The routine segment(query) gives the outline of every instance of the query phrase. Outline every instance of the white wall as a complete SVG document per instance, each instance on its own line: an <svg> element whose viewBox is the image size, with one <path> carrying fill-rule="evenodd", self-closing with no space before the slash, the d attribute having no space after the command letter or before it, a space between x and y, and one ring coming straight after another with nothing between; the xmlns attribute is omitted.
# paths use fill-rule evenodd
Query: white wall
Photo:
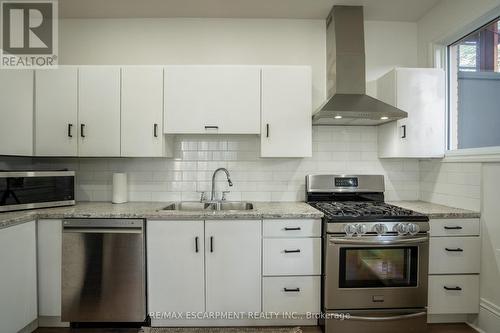
<svg viewBox="0 0 500 333"><path fill-rule="evenodd" d="M365 21L365 41L366 63L367 94L376 97L376 80L396 66L401 67L417 67L417 24L408 22Z"/></svg>
<svg viewBox="0 0 500 333"><path fill-rule="evenodd" d="M194 19L173 18L169 19L62 19L59 24L59 64L91 65L118 64L250 64L308 65L312 67L313 83L313 106L318 107L325 98L326 71L325 66L325 22L321 20L255 19Z"/></svg>
<svg viewBox="0 0 500 333"><path fill-rule="evenodd" d="M253 19L180 19L64 19L60 21L59 60L60 64L272 64L311 65L313 74L313 108L319 106L325 98L326 67L325 42L325 20ZM417 23L399 22L365 21L365 30L367 85L367 92L375 97L376 91L374 81L395 66L412 67L417 66Z"/></svg>
<svg viewBox="0 0 500 333"><path fill-rule="evenodd" d="M483 24L492 17L488 13L500 5L500 0L442 0L418 21L418 64L422 67L433 67L433 44L439 44L444 43L449 44ZM500 15L500 10L497 15Z"/></svg>

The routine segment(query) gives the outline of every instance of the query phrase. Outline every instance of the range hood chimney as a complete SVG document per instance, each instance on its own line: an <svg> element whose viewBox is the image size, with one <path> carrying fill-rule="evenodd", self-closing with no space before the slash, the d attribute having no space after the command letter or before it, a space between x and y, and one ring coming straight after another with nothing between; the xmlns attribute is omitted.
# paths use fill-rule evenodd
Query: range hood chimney
<svg viewBox="0 0 500 333"><path fill-rule="evenodd" d="M364 25L363 6L334 6L331 11L326 21L327 28L326 32L327 70L327 93L330 98L313 114L313 125L377 125L407 117L408 113L367 95L366 92Z"/></svg>

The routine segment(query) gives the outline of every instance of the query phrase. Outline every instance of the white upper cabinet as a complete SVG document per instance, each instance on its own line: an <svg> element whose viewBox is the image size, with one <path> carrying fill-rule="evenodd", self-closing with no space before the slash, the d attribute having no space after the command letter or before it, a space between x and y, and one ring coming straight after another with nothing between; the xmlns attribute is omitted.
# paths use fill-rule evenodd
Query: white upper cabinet
<svg viewBox="0 0 500 333"><path fill-rule="evenodd" d="M83 67L79 69L79 147L79 156L96 156L115 157L120 156L120 67L109 67L101 66L91 67Z"/></svg>
<svg viewBox="0 0 500 333"><path fill-rule="evenodd" d="M255 66L169 66L165 68L164 100L165 106L164 129L165 133L247 134L260 134L260 68Z"/></svg>
<svg viewBox="0 0 500 333"><path fill-rule="evenodd" d="M121 156L134 157L158 157L163 156L163 67L122 67L121 90Z"/></svg>
<svg viewBox="0 0 500 333"><path fill-rule="evenodd" d="M78 132L77 128L78 124L78 71L77 67L60 67L59 69L47 70L38 70L35 74L35 87L36 91L35 108L35 152L36 156L76 156L78 153Z"/></svg>
<svg viewBox="0 0 500 333"><path fill-rule="evenodd" d="M262 68L262 96L261 151L261 157L310 157L312 153L312 96L311 71L310 67L300 66L271 66Z"/></svg>
<svg viewBox="0 0 500 333"><path fill-rule="evenodd" d="M0 155L11 155L28 156L33 155L33 70L0 69Z"/></svg>
<svg viewBox="0 0 500 333"><path fill-rule="evenodd" d="M395 68L377 81L378 98L387 103L402 109L408 113L408 118L384 124L379 127L379 158L422 158L443 157L445 149L445 72L439 69L423 68Z"/></svg>

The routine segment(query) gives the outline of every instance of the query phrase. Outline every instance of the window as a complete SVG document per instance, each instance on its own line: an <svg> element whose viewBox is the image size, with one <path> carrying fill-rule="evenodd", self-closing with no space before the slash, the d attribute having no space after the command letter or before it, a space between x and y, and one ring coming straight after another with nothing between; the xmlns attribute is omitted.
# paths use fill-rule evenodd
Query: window
<svg viewBox="0 0 500 333"><path fill-rule="evenodd" d="M500 17L459 40L448 47L449 81L449 150L474 148L495 147L500 146L500 46L499 41Z"/></svg>

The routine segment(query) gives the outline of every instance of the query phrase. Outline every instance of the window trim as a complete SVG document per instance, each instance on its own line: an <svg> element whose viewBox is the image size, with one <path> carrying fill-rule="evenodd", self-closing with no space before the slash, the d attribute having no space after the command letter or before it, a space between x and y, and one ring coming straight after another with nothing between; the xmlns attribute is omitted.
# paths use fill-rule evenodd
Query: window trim
<svg viewBox="0 0 500 333"><path fill-rule="evenodd" d="M497 6L483 15L463 26L452 34L440 40L434 42L434 54L436 55L438 49L445 50L444 64L433 64L434 68L438 66L446 70L446 89L447 93L446 102L446 135L445 156L442 162L500 162L500 146L462 149L451 149L452 142L451 119L450 98L451 94L450 87L450 77L451 73L450 66L450 46L462 39L472 34L494 20L500 18L500 6Z"/></svg>

